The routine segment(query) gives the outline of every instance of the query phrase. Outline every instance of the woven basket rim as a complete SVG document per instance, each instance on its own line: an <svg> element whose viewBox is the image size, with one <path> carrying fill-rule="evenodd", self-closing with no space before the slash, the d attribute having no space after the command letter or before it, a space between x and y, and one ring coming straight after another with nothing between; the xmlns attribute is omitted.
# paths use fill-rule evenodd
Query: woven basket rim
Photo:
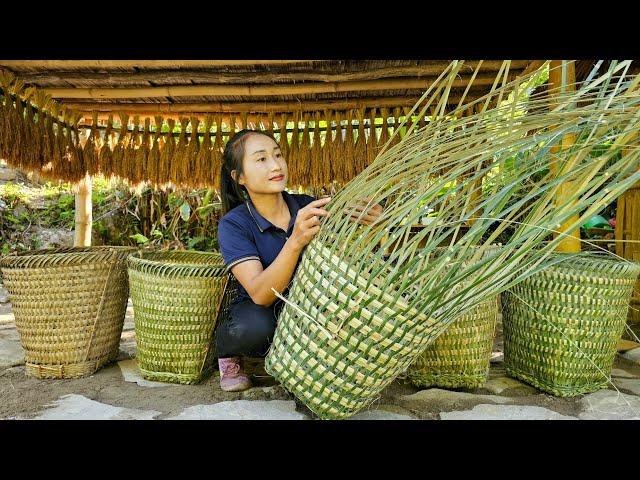
<svg viewBox="0 0 640 480"><path fill-rule="evenodd" d="M69 265L90 263L93 261L110 258L114 255L125 257L136 251L137 247L123 246L91 246L87 247L67 247L40 249L6 255L0 259L0 266L9 268L22 267L27 268L31 266L43 267L51 263L54 264L64 261L64 265Z"/></svg>
<svg viewBox="0 0 640 480"><path fill-rule="evenodd" d="M161 267L166 274L175 270L183 270L186 268L197 270L195 271L216 268L224 269L225 265L222 256L219 252L208 252L184 250L170 250L166 251L151 251L135 253L128 257L128 263L130 268L140 271L155 267ZM205 260L211 259L212 263L194 263L190 261L182 261L178 258L163 258L164 256L168 257L181 256L181 255L188 256L192 258L199 257Z"/></svg>
<svg viewBox="0 0 640 480"><path fill-rule="evenodd" d="M590 270L596 271L600 274L607 273L611 271L615 271L617 275L628 276L638 276L640 273L640 262L636 262L631 260L618 258L610 254L591 251L587 251L569 255L553 252L550 257L563 260L547 268L550 270L561 270L565 268L571 269Z"/></svg>

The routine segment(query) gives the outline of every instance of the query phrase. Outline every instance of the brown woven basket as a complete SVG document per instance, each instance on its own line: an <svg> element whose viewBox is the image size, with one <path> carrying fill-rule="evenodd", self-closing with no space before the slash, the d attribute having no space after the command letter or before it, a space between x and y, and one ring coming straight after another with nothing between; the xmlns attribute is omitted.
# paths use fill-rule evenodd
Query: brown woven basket
<svg viewBox="0 0 640 480"><path fill-rule="evenodd" d="M17 328L26 357L26 371L28 375L40 378L74 378L90 375L106 364L116 359L125 316L128 293L126 258L136 248L102 246L98 247L78 247L37 250L5 257L0 261L5 285L10 295Z"/></svg>

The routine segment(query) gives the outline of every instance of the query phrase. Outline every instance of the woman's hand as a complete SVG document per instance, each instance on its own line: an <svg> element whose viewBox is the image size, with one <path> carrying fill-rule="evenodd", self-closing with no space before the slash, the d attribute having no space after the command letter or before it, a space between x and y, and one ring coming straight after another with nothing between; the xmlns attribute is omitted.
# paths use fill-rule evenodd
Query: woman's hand
<svg viewBox="0 0 640 480"><path fill-rule="evenodd" d="M370 198L364 198L366 199L356 201L356 203L351 207L344 209L344 213L350 216L350 220L351 220L363 225L370 225L376 222L383 212L383 208L380 204L376 204L367 206L371 200Z"/></svg>
<svg viewBox="0 0 640 480"><path fill-rule="evenodd" d="M312 240L319 231L320 227L320 217L329 215L330 213L321 207L325 206L331 199L331 197L326 197L311 202L297 212L297 216L295 222L293 232L289 240L294 248L300 251Z"/></svg>

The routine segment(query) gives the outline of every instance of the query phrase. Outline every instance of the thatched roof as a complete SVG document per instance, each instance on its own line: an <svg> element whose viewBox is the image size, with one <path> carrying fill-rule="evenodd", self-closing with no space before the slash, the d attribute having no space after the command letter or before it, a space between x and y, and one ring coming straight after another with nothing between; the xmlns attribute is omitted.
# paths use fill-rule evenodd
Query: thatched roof
<svg viewBox="0 0 640 480"><path fill-rule="evenodd" d="M0 67L10 71L27 84L42 89L59 102L81 112L124 112L141 116L159 114L167 116L173 113L183 116L195 113L287 112L300 111L346 110L373 107L412 107L427 87L449 64L450 60L346 60L206 61L149 60L145 61L0 61ZM502 61L484 61L466 99L473 100L489 90L501 65ZM468 62L453 89L450 100L454 102L463 94L477 62ZM513 60L510 67L510 77L522 74L532 61L528 60Z"/></svg>
<svg viewBox="0 0 640 480"><path fill-rule="evenodd" d="M266 61L192 60L56 61L52 60L0 61L0 155L20 168L40 171L46 177L77 181L86 174L112 174L136 182L195 186L218 186L222 151L227 139L240 128L260 128L274 133L279 140L289 164L292 185L313 186L346 183L370 164L421 96L450 65L450 60L282 60ZM453 109L464 95L465 105L489 93L493 84L504 82L503 61L483 61L465 61L446 98ZM508 64L506 81L529 73L545 62L538 60L513 60ZM407 122L423 126L433 111L424 116L410 117ZM92 127L87 139L87 125Z"/></svg>

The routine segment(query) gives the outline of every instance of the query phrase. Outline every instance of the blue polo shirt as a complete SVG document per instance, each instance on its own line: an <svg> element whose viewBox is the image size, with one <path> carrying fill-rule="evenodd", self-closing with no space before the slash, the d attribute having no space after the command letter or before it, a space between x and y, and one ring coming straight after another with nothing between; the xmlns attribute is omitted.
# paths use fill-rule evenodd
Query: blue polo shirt
<svg viewBox="0 0 640 480"><path fill-rule="evenodd" d="M234 208L225 214L221 219L218 226L218 241L220 249L227 271L238 264L248 260L259 260L265 270L275 259L292 233L298 211L311 202L315 200L312 196L301 194L293 194L283 191L282 195L290 211L291 217L287 231L276 226L259 214L250 200ZM237 296L230 302L234 304L251 298L243 287L239 284Z"/></svg>

